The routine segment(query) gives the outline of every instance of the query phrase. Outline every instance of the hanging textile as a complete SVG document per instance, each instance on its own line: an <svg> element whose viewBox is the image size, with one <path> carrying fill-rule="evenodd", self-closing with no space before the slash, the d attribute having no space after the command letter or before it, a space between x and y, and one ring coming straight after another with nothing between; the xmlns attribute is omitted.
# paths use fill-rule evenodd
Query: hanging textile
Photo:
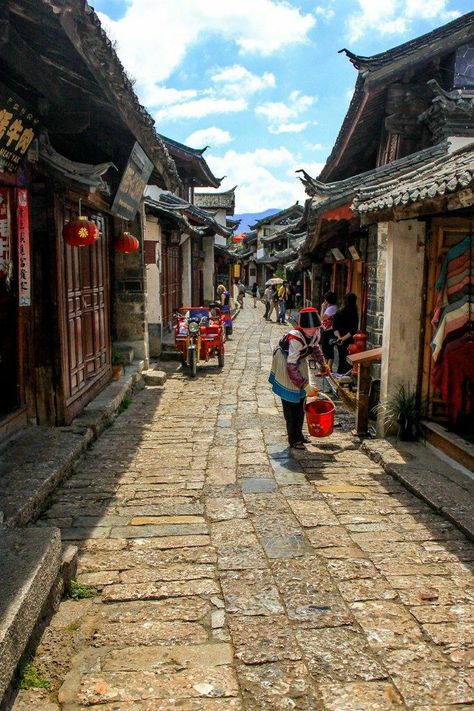
<svg viewBox="0 0 474 711"><path fill-rule="evenodd" d="M436 284L438 295L432 324L436 329L431 343L434 366L432 376L433 385L439 389L445 403L450 425L454 427L460 414L470 416L474 414L473 392L474 388L474 239L472 233L449 249L443 261Z"/></svg>

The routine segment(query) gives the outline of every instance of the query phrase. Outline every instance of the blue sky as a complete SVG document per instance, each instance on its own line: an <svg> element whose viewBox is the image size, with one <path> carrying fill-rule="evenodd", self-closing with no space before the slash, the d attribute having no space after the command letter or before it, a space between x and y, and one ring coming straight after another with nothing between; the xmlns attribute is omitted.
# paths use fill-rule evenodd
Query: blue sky
<svg viewBox="0 0 474 711"><path fill-rule="evenodd" d="M220 189L236 186L236 212L259 212L269 208L284 208L306 197L295 172L302 167L313 177L318 174L330 151L348 106L357 73L339 49L346 47L362 55L375 54L429 31L472 9L472 0L319 0L194 0L89 0L98 13L109 36L116 41L118 54L130 76L135 80L135 89L140 99L154 117L158 132L198 149L209 145L205 157L216 176L226 176Z"/></svg>

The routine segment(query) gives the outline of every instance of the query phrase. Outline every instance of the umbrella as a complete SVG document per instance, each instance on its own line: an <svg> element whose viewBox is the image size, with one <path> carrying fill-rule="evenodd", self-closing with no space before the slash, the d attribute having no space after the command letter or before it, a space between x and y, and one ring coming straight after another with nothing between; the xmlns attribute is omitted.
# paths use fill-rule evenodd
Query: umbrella
<svg viewBox="0 0 474 711"><path fill-rule="evenodd" d="M275 278L270 278L265 284L266 286L279 285L283 284L283 279L281 278L273 277Z"/></svg>

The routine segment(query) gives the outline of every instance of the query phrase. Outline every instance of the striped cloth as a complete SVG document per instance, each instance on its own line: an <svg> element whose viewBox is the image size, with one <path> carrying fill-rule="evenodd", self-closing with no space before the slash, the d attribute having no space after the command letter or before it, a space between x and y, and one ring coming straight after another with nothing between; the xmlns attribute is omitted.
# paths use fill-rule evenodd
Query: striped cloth
<svg viewBox="0 0 474 711"><path fill-rule="evenodd" d="M296 387L291 380L288 374L287 367L287 358L280 348L277 348L274 353L272 363L269 381L272 386L272 390L276 395L285 400L292 402L298 402L306 396L305 390ZM309 380L308 371L308 365L305 358L298 365L301 374L307 381Z"/></svg>

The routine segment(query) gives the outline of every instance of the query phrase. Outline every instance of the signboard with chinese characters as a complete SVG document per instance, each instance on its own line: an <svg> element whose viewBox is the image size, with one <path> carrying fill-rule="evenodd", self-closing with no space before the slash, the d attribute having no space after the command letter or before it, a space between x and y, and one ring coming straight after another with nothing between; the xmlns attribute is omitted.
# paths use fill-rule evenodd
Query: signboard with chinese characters
<svg viewBox="0 0 474 711"><path fill-rule="evenodd" d="M25 157L29 147L35 136L39 121L33 114L22 100L17 97L0 83L0 163L5 171L16 172Z"/></svg>
<svg viewBox="0 0 474 711"><path fill-rule="evenodd" d="M11 266L11 230L10 207L10 189L6 188L0 188L0 279L6 279L10 276Z"/></svg>
<svg viewBox="0 0 474 711"><path fill-rule="evenodd" d="M130 221L134 219L147 183L153 169L153 164L148 157L137 141L134 145L114 200L111 210L113 214L126 220Z"/></svg>
<svg viewBox="0 0 474 711"><path fill-rule="evenodd" d="M31 306L31 282L30 259L30 241L29 224L28 201L28 194L26 189L17 189L17 224L18 246L18 282L19 306Z"/></svg>

